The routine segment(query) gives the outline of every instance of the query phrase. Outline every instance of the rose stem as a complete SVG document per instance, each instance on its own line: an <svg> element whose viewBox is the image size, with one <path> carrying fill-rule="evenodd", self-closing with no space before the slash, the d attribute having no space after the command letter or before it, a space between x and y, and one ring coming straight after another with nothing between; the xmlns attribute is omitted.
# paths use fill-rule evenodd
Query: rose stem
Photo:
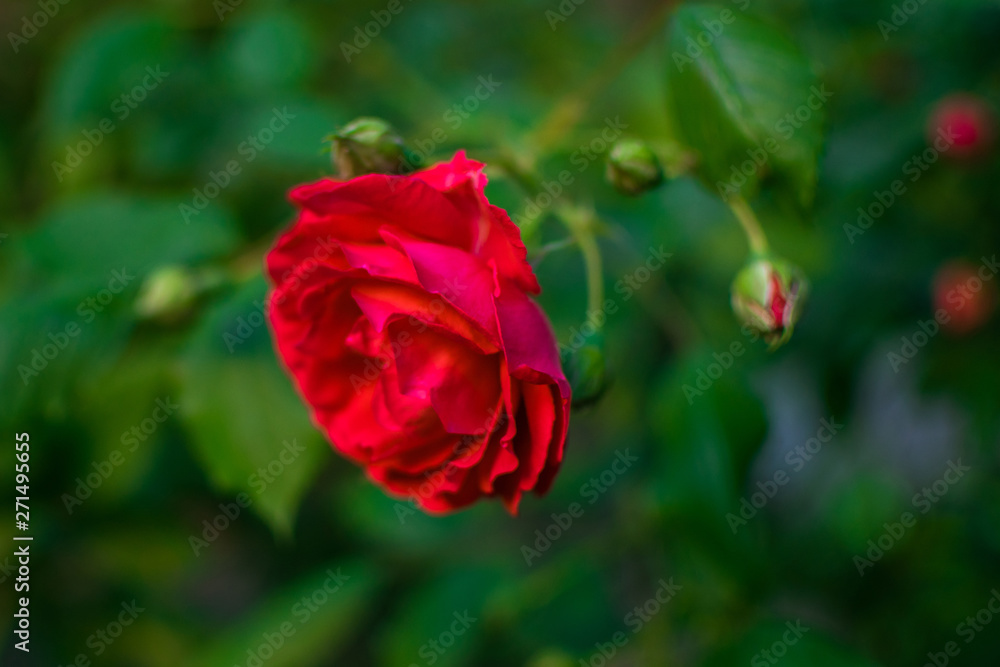
<svg viewBox="0 0 1000 667"><path fill-rule="evenodd" d="M752 255L762 255L768 252L768 242L764 232L752 208L742 197L734 196L728 198L727 202L746 235Z"/></svg>
<svg viewBox="0 0 1000 667"><path fill-rule="evenodd" d="M588 290L588 299L587 316L599 312L603 308L604 298L604 289L601 254L594 232L595 221L594 213L586 209L561 204L556 211L556 215L562 220L579 246L584 260Z"/></svg>

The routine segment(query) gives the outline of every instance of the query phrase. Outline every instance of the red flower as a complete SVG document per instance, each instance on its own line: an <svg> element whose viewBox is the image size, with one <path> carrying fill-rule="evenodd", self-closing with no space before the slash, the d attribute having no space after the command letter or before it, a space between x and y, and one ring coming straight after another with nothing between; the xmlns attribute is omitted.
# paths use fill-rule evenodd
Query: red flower
<svg viewBox="0 0 1000 667"><path fill-rule="evenodd" d="M996 289L992 281L993 275L988 273L986 281L976 267L963 260L952 260L938 269L933 280L933 297L936 311L944 311L949 319L944 324L946 329L955 334L965 334L977 329L989 319L996 305Z"/></svg>
<svg viewBox="0 0 1000 667"><path fill-rule="evenodd" d="M483 166L459 153L451 161L408 176L366 175L346 181L327 179L295 188L289 197L302 211L265 259L272 284L270 317L277 348L316 422L339 452L366 468L369 477L392 494L411 497L429 512L446 512L471 504L482 496L499 496L513 514L524 491L546 492L562 462L571 391L561 368L555 340L545 314L527 295L540 292L517 228L502 209L488 204Z"/></svg>
<svg viewBox="0 0 1000 667"><path fill-rule="evenodd" d="M990 107L980 98L967 94L955 94L941 100L934 108L928 121L927 132L929 145L935 145L939 138L951 143L944 155L960 160L977 158L989 152L993 144L995 121Z"/></svg>

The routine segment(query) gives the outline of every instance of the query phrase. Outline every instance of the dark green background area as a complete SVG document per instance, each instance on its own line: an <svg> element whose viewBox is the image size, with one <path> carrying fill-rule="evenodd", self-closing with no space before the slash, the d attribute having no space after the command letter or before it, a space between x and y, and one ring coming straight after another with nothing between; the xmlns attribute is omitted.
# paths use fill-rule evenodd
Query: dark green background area
<svg viewBox="0 0 1000 667"><path fill-rule="evenodd" d="M681 176L641 199L624 199L604 182L601 160L577 174L572 156L616 117L658 147L677 147L668 108L704 113L702 99L670 99L665 27L591 103L581 122L538 163L543 180L573 169L569 198L594 207L610 231L602 240L608 296L617 303L604 332L613 384L598 405L574 413L564 468L546 498L526 497L516 519L492 501L448 517L430 518L385 495L328 448L277 364L262 312L262 254L294 213L285 196L291 186L332 173L322 138L358 115L382 116L418 148L436 136L435 160L463 147L476 159L531 150L526 138L564 96L576 92L646 18L655 3L585 1L552 28L545 11L559 11L559 2L402 0L402 9L348 64L342 46L389 4L380 0L326 2L245 0L220 18L211 0L70 0L15 52L9 40L40 5L20 0L0 6L0 499L0 665L68 665L82 653L96 665L231 667L261 655L267 667L337 665L405 667L600 665L602 649L623 666L774 664L816 667L872 665L915 667L956 641L959 666L993 665L1000 650L1000 617L971 635L962 623L985 607L1000 584L998 318L965 337L940 332L896 373L886 359L933 314L931 277L949 259L977 262L1000 251L996 158L968 166L941 159L853 244L842 229L926 147L925 126L934 102L955 91L973 91L1000 109L1000 8L986 0L929 1L885 40L877 25L892 15L892 3L836 0L752 0L746 10L805 51L830 91L814 206L763 193L755 205L777 251L803 267L813 284L809 304L790 344L774 353L743 335L729 308L729 283L745 259L745 240L724 204L697 179ZM31 656L13 650L13 502L14 433L31 434ZM538 267L543 304L564 343L585 321L584 266L573 248L551 253ZM136 308L146 279L172 265L207 285L199 298L173 320L149 320ZM727 518L778 472L790 478L735 535ZM502 171L488 167L490 200L519 215L527 197ZM628 297L615 287L661 245L673 257ZM971 469L928 508L913 499L959 460ZM114 127L68 174L52 168L108 118ZM792 464L784 456L816 435L825 419L844 425L807 461ZM197 214L182 214L232 160L240 169ZM108 646L98 637L132 600L144 611ZM457 124L455 111L489 75L502 85ZM131 108L121 99L159 66L165 77ZM250 143L278 111L290 118L261 150ZM38 350L66 343L36 375L21 375ZM692 401L683 391L723 363L729 367ZM66 504L82 480L97 473L101 482L82 503ZM881 536L887 551L859 574L857 562ZM537 239L551 242L566 234L548 217ZM295 452L276 476L260 475L284 450ZM916 517L899 539L885 536L907 511ZM681 587L665 604L655 598L664 580ZM179 406L156 424L158 402ZM624 451L639 462L611 468ZM791 111L803 100L771 98ZM808 174L783 173L797 188ZM574 502L583 512L566 526ZM728 362L734 342L745 352Z"/></svg>

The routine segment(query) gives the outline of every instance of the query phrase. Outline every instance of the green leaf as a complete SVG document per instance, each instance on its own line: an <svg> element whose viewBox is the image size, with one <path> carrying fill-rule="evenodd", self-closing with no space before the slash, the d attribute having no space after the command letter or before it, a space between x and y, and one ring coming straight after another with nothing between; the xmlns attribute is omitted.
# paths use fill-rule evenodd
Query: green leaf
<svg viewBox="0 0 1000 667"><path fill-rule="evenodd" d="M417 664L433 664L444 667L468 664L469 655L476 648L477 638L488 624L483 613L489 597L498 587L501 574L491 569L472 567L468 568L449 568L445 573L411 592L396 613L384 622L379 653L379 665L389 667Z"/></svg>
<svg viewBox="0 0 1000 667"><path fill-rule="evenodd" d="M79 379L112 365L122 354L134 326L126 304L131 292L126 291L103 304L81 300L87 289L83 277L78 277L75 285L71 276L66 276L58 289L25 289L23 294L0 301L0 319L5 325L4 335L0 339L0 393L5 399L5 410L0 410L0 423L24 411L40 409L51 419L62 418L79 398L76 394ZM97 291L89 293L88 298L101 295Z"/></svg>
<svg viewBox="0 0 1000 667"><path fill-rule="evenodd" d="M120 193L96 193L67 199L57 204L43 217L38 226L24 241L31 262L36 268L53 276L63 277L84 292L104 287L115 270L140 277L160 265L194 263L228 253L238 244L239 236L231 217L220 206L210 206L186 225L180 210L182 200L136 196ZM136 287L138 282L130 282L129 287Z"/></svg>
<svg viewBox="0 0 1000 667"><path fill-rule="evenodd" d="M164 347L141 346L123 353L119 362L114 364L104 363L78 378L79 387L75 396L75 409L90 439L81 438L80 445L91 444L85 454L97 461L110 461L114 455L120 456L123 463L115 465L114 473L106 478L86 505L121 503L124 498L143 492L152 475L157 475L154 463L176 415L172 411L159 407L172 405L177 395L168 388L167 375L170 350ZM95 471L89 458L78 458L75 473L84 476Z"/></svg>
<svg viewBox="0 0 1000 667"><path fill-rule="evenodd" d="M254 612L220 637L190 663L198 667L217 667L221 665L265 664L269 667L304 667L332 664L331 658L356 636L356 630L376 601L380 578L374 569L360 563L351 563L341 566L333 564L298 581L294 585L263 602Z"/></svg>
<svg viewBox="0 0 1000 667"><path fill-rule="evenodd" d="M665 494L661 499L665 507L690 510L697 505L702 505L721 517L738 503L738 492L751 457L760 445L765 427L760 402L750 393L742 365L752 358L752 350L736 361L728 351L719 356L707 347L691 352L679 367L665 369L658 392L652 396L654 418L653 429L659 435L668 458L660 485ZM741 414L741 420L734 426L724 417L730 414ZM719 381L712 381L708 374L722 370Z"/></svg>
<svg viewBox="0 0 1000 667"><path fill-rule="evenodd" d="M238 20L224 23L227 29L220 46L220 69L226 72L225 82L246 93L272 97L275 90L291 87L303 79L318 60L308 27L293 13L286 10L269 9L243 16ZM272 57L260 58L262 52L270 53Z"/></svg>
<svg viewBox="0 0 1000 667"><path fill-rule="evenodd" d="M63 48L47 82L43 115L45 128L54 141L80 137L76 134L91 122L113 114L108 107L142 81L146 67L161 66L169 72L179 51L179 31L173 30L152 14L141 9L108 13L89 23Z"/></svg>
<svg viewBox="0 0 1000 667"><path fill-rule="evenodd" d="M811 204L815 189L827 92L822 92L810 63L783 33L732 8L709 5L685 5L676 12L670 31L667 83L678 137L700 155L699 175L712 190L724 194L721 184L734 186L745 198L753 195L769 173L804 208Z"/></svg>
<svg viewBox="0 0 1000 667"><path fill-rule="evenodd" d="M213 483L220 490L234 493L245 492L250 496L254 510L279 534L288 536L301 497L329 454L329 449L309 420L305 406L293 390L290 380L278 366L263 319L263 304L266 287L263 277L257 277L229 299L218 305L208 316L185 355L183 363L180 413L191 433L191 445Z"/></svg>

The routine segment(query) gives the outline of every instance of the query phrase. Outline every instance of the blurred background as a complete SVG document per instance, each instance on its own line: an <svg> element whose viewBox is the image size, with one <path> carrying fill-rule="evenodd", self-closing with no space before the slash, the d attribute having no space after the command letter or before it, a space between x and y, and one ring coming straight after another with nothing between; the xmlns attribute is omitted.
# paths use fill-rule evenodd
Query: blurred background
<svg viewBox="0 0 1000 667"><path fill-rule="evenodd" d="M2 4L0 165L0 408L4 521L0 523L0 665L282 666L701 665L987 665L1000 651L1000 518L997 318L993 317L999 238L996 155L989 150L992 111L1000 102L1000 7L993 1L742 0L718 6L760 18L800 47L827 88L815 204L797 208L763 192L754 205L776 251L803 267L813 286L792 342L774 353L742 333L729 305L729 284L746 257L746 240L716 191L683 174L641 199L623 198L604 181L603 154L578 161L611 119L668 152L678 147L668 108L672 62L663 26L606 87L588 92L586 112L538 162L541 179L573 170L568 196L596 210L611 231L602 241L608 294L616 304L605 331L611 386L598 404L574 413L564 469L546 498L526 498L516 519L492 501L440 519L381 493L319 436L275 358L263 316L262 254L293 215L286 190L333 172L322 139L357 115L385 117L430 162L465 147L474 159L530 150L530 131L612 59L661 5L650 2L561 2L170 0L8 0ZM31 654L14 649L14 433L30 434ZM586 320L580 253L564 248L538 264L542 298L561 342L569 342ZM490 200L521 216L530 200L502 171L488 168ZM942 114L956 114L968 149L930 152ZM555 220L543 219L536 243L564 236ZM660 247L672 257L657 271L639 270ZM804 99L778 101L793 113Z"/></svg>

